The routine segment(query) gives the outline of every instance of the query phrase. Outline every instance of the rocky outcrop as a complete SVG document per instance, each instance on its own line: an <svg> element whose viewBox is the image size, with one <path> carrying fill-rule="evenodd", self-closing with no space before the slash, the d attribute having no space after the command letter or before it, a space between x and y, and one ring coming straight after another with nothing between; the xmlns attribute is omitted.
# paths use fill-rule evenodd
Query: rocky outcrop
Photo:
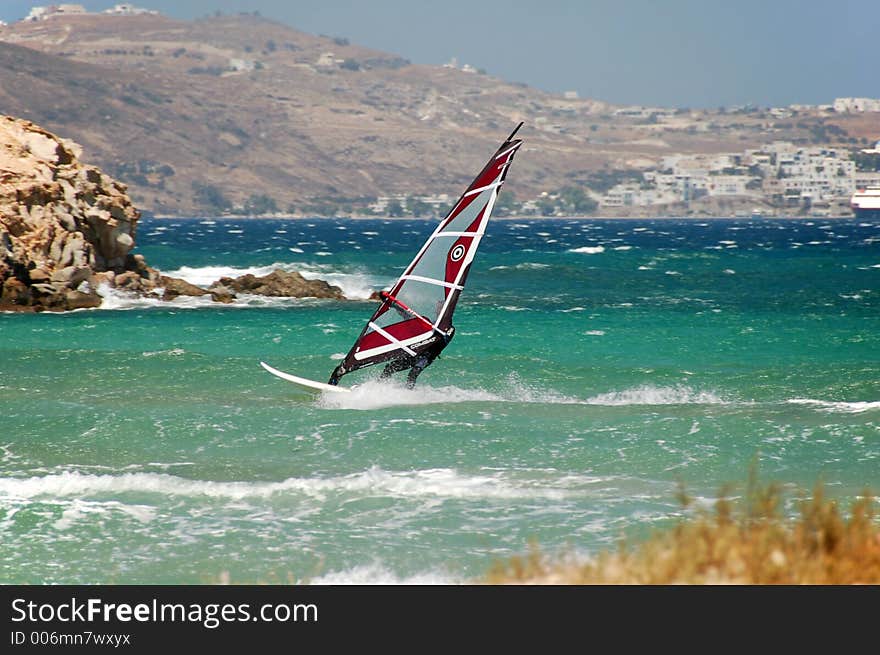
<svg viewBox="0 0 880 655"><path fill-rule="evenodd" d="M249 274L234 278L222 277L212 288L217 290L221 287L228 291L277 297L307 297L341 299L346 299L340 287L331 285L323 280L308 280L296 272L288 272L278 269L265 276L259 277Z"/></svg>
<svg viewBox="0 0 880 655"><path fill-rule="evenodd" d="M59 311L100 306L103 298L97 293L102 285L137 294L157 294L166 301L182 296L210 296L215 302L231 303L239 293L289 297L311 297L344 299L341 289L319 280L307 280L297 273L278 270L262 277L223 278L207 289L164 275L148 266L142 255L133 253L139 213L126 194L126 187L94 167L80 163L81 148L73 142L58 137L30 122L0 115L0 311Z"/></svg>
<svg viewBox="0 0 880 655"><path fill-rule="evenodd" d="M139 213L132 204L123 185L93 167L80 163L81 148L76 144L58 137L27 121L0 115L0 309L66 310L100 305L101 299L96 292L98 283L110 281L129 272L138 277L155 275L140 261L129 254L134 245ZM99 279L95 274L112 273Z"/></svg>

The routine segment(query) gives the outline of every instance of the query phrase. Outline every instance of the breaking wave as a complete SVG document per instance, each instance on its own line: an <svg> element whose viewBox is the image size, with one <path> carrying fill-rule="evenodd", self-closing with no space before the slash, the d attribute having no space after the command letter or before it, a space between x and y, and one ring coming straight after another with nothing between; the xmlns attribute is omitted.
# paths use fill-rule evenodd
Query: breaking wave
<svg viewBox="0 0 880 655"><path fill-rule="evenodd" d="M598 246L587 246L571 249L568 251L573 253L598 254L604 252L605 250L604 246L600 245Z"/></svg>
<svg viewBox="0 0 880 655"><path fill-rule="evenodd" d="M386 287L389 282L386 278L370 275L362 271L341 271L330 265L319 265L300 262L278 262L270 265L247 267L215 266L192 267L186 266L164 273L169 276L183 279L192 284L206 288L224 276L233 278L248 274L259 277L267 275L277 269L289 272L298 272L308 280L319 279L341 288L345 297L353 299L366 299L377 289Z"/></svg>
<svg viewBox="0 0 880 655"><path fill-rule="evenodd" d="M651 385L641 385L622 391L618 391L600 394L589 399L587 404L612 406L629 405L666 405L689 404L728 404L728 402L713 392L705 391L698 391L683 385L678 385L670 387L659 387Z"/></svg>
<svg viewBox="0 0 880 655"><path fill-rule="evenodd" d="M355 566L350 569L338 571L332 571L308 580L308 584L317 585L439 585L462 584L462 581L451 576L448 572L440 571L430 571L406 575L398 575L378 562Z"/></svg>
<svg viewBox="0 0 880 655"><path fill-rule="evenodd" d="M372 410L406 405L451 404L474 402L620 406L627 405L729 404L726 400L711 391L699 391L683 385L668 387L643 385L624 390L599 394L585 400L550 390L534 387L524 383L515 376L511 376L506 387L502 390L494 391L478 388L466 389L451 385L434 387L419 384L411 391L399 382L374 380L350 388L351 393L325 392L318 399L316 404L327 409Z"/></svg>
<svg viewBox="0 0 880 655"><path fill-rule="evenodd" d="M466 389L451 385L433 387L419 383L414 389L408 389L398 380L372 380L362 384L353 386L350 393L325 392L318 399L318 405L328 409L344 409L371 410L397 406L478 402L572 404L579 404L580 400L551 391L531 387L523 383L515 376L509 376L507 387L500 391L492 391L484 389Z"/></svg>
<svg viewBox="0 0 880 655"><path fill-rule="evenodd" d="M792 404L797 404L815 407L816 409L839 413L859 413L874 410L880 410L880 401L875 401L839 402L797 398L787 401Z"/></svg>
<svg viewBox="0 0 880 655"><path fill-rule="evenodd" d="M513 265L500 265L491 267L489 270L537 270L549 268L549 264L534 262L525 262Z"/></svg>
<svg viewBox="0 0 880 655"><path fill-rule="evenodd" d="M278 263L267 266L253 267L231 267L225 266L183 267L162 273L171 277L179 278L203 288L207 288L222 277L237 277L248 274L264 276L277 269L299 272L306 279L320 279L341 288L345 296L350 299L368 299L375 290L389 285L387 279L361 272L340 272L329 266L316 266L298 263ZM161 290L152 295L140 295L101 284L96 291L103 298L100 310L121 310L151 308L162 308L195 309L219 306L208 296L179 296L167 302L161 299ZM240 293L236 301L226 306L283 306L302 299L263 296Z"/></svg>
<svg viewBox="0 0 880 655"><path fill-rule="evenodd" d="M289 478L276 482L215 481L189 479L162 473L87 474L74 471L24 478L0 478L0 500L53 500L61 498L96 499L108 497L109 502L118 503L118 494L137 494L138 506L147 507L144 495L217 499L222 500L269 499L277 497L303 496L321 501L334 494L365 494L403 498L492 499L543 498L558 500L587 493L604 478L581 476L556 479L514 477L495 470L484 474L465 474L453 469L441 468L404 471L388 471L374 466L364 471L340 476Z"/></svg>
<svg viewBox="0 0 880 655"><path fill-rule="evenodd" d="M97 294L102 297L102 303L99 309L106 310L123 310L168 307L195 309L215 305L210 296L179 296L171 301L162 301L159 295L151 295L145 296L113 288L106 284L100 284L96 290Z"/></svg>
<svg viewBox="0 0 880 655"><path fill-rule="evenodd" d="M151 308L166 309L195 309L225 307L239 308L248 307L282 307L294 302L302 302L307 299L262 296L249 294L239 294L236 300L232 303L222 305L213 301L210 295L200 296L186 296L182 295L167 301L163 300L157 295L141 295L109 287L108 285L100 285L96 291L103 299L99 310L130 310ZM90 309L85 311L95 311Z"/></svg>

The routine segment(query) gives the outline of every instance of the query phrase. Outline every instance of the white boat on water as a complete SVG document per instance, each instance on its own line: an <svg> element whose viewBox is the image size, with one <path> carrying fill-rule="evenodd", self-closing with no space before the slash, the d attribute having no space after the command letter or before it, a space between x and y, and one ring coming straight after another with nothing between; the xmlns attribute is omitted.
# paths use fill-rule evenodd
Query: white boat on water
<svg viewBox="0 0 880 655"><path fill-rule="evenodd" d="M851 207L854 213L857 218L880 218L880 186L872 186L864 189L860 189L855 192L851 198Z"/></svg>

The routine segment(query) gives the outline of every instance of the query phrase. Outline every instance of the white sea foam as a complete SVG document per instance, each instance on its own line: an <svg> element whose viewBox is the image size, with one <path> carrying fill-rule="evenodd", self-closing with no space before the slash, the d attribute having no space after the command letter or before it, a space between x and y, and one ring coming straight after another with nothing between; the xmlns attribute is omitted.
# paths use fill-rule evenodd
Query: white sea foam
<svg viewBox="0 0 880 655"><path fill-rule="evenodd" d="M454 578L447 572L437 571L430 571L401 576L393 572L378 562L365 565L359 565L347 570L329 572L308 580L308 583L315 585L438 585L461 584L461 581Z"/></svg>
<svg viewBox="0 0 880 655"><path fill-rule="evenodd" d="M102 297L101 310L124 310L163 307L192 308L206 307L213 304L210 296L179 296L172 301L162 301L159 295L144 296L113 288L105 284L100 284L96 290L97 294Z"/></svg>
<svg viewBox="0 0 880 655"><path fill-rule="evenodd" d="M383 288L388 285L388 280L367 274L361 271L341 271L329 264L312 264L301 262L278 262L265 266L244 267L214 266L193 267L187 266L165 273L169 276L183 279L192 284L205 288L222 277L229 277L233 278L248 274L259 277L267 275L278 269L289 272L297 271L307 280L321 279L332 285L339 286L346 297L353 299L366 299L378 288Z"/></svg>
<svg viewBox="0 0 880 655"><path fill-rule="evenodd" d="M419 384L412 390L406 389L399 380L374 380L352 387L350 393L327 392L318 397L317 404L325 409L372 410L399 406L470 403L525 403L571 405L602 405L609 406L642 405L713 404L729 404L715 392L697 390L685 385L662 387L651 385L642 385L619 391L613 391L596 395L585 400L527 384L511 374L505 387L496 391L479 388L466 389L451 385L435 387ZM604 331L592 331L593 336L604 336Z"/></svg>
<svg viewBox="0 0 880 655"><path fill-rule="evenodd" d="M120 513L133 518L143 524L149 523L155 518L156 512L154 508L144 505L126 504L114 501L108 502L87 501L76 498L63 509L61 517L54 522L52 527L57 530L68 530L77 523L83 520L89 521L91 515L102 515L112 512Z"/></svg>
<svg viewBox="0 0 880 655"><path fill-rule="evenodd" d="M169 301L163 301L158 295L144 296L118 289L112 288L105 284L100 284L96 291L102 298L101 310L126 310L150 308L161 308L194 309L215 306L210 296L179 296Z"/></svg>
<svg viewBox="0 0 880 655"><path fill-rule="evenodd" d="M555 500L592 493L596 484L604 479L588 476L578 476L574 479L555 480L539 477L509 476L497 470L484 473L462 473L453 469L441 468L401 471L388 471L374 466L364 471L338 476L292 477L278 482L194 480L163 473L88 474L74 471L24 478L0 478L0 499L5 506L10 501L43 501L54 502L60 499L75 499L134 509L128 513L144 523L152 519L151 506L145 503L144 495L241 501L249 499L269 499L301 496L321 501L334 494L361 496L365 494L402 498L491 499L543 498ZM78 505L67 520L72 521L85 511L97 511L96 506ZM137 504L123 504L119 494L137 494Z"/></svg>
<svg viewBox="0 0 880 655"><path fill-rule="evenodd" d="M247 274L262 276L269 274L281 265L269 265L271 266L253 267L207 266L199 267L186 266L164 273L169 276L182 279L192 284L203 287L207 287L222 277L237 277Z"/></svg>
<svg viewBox="0 0 880 655"><path fill-rule="evenodd" d="M597 395L588 400L587 404L616 406L629 405L665 405L688 404L727 404L727 402L716 394L709 391L697 391L688 386L680 385L669 387L659 387L652 385L641 385L626 390L610 392Z"/></svg>
<svg viewBox="0 0 880 655"><path fill-rule="evenodd" d="M142 356L147 357L151 357L159 355L177 356L181 356L187 353L183 348L172 348L174 349L155 351L146 351L142 353Z"/></svg>
<svg viewBox="0 0 880 655"><path fill-rule="evenodd" d="M578 404L580 400L551 391L532 387L519 380L517 376L512 375L507 378L506 386L497 392L479 388L465 389L451 385L435 387L420 383L413 389L408 389L398 380L373 380L351 387L351 393L326 392L319 397L318 404L326 409L344 409L371 410L389 407L434 404L454 404L472 402L523 403Z"/></svg>
<svg viewBox="0 0 880 655"><path fill-rule="evenodd" d="M525 262L511 266L504 265L494 266L488 270L507 270L511 269L516 270L537 270L547 268L551 265L541 263L529 262Z"/></svg>
<svg viewBox="0 0 880 655"><path fill-rule="evenodd" d="M839 413L859 413L874 410L880 410L880 401L867 401L845 402L825 401L821 400L796 398L788 401L790 403L812 406L820 410Z"/></svg>
<svg viewBox="0 0 880 655"><path fill-rule="evenodd" d="M569 249L569 252L575 253L592 254L598 254L604 252L605 250L604 246L600 245L598 246L585 246L573 249Z"/></svg>

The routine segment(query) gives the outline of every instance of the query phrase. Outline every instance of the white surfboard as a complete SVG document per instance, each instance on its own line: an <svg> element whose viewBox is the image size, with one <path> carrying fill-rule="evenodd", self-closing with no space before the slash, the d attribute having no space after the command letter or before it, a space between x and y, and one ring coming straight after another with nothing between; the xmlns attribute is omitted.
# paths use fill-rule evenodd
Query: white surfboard
<svg viewBox="0 0 880 655"><path fill-rule="evenodd" d="M261 366L270 373L280 378L298 385L308 388L322 391L326 391L340 393L347 393L352 390L345 387L337 386L315 381L290 374L276 369L272 367L264 362L260 362Z"/></svg>

